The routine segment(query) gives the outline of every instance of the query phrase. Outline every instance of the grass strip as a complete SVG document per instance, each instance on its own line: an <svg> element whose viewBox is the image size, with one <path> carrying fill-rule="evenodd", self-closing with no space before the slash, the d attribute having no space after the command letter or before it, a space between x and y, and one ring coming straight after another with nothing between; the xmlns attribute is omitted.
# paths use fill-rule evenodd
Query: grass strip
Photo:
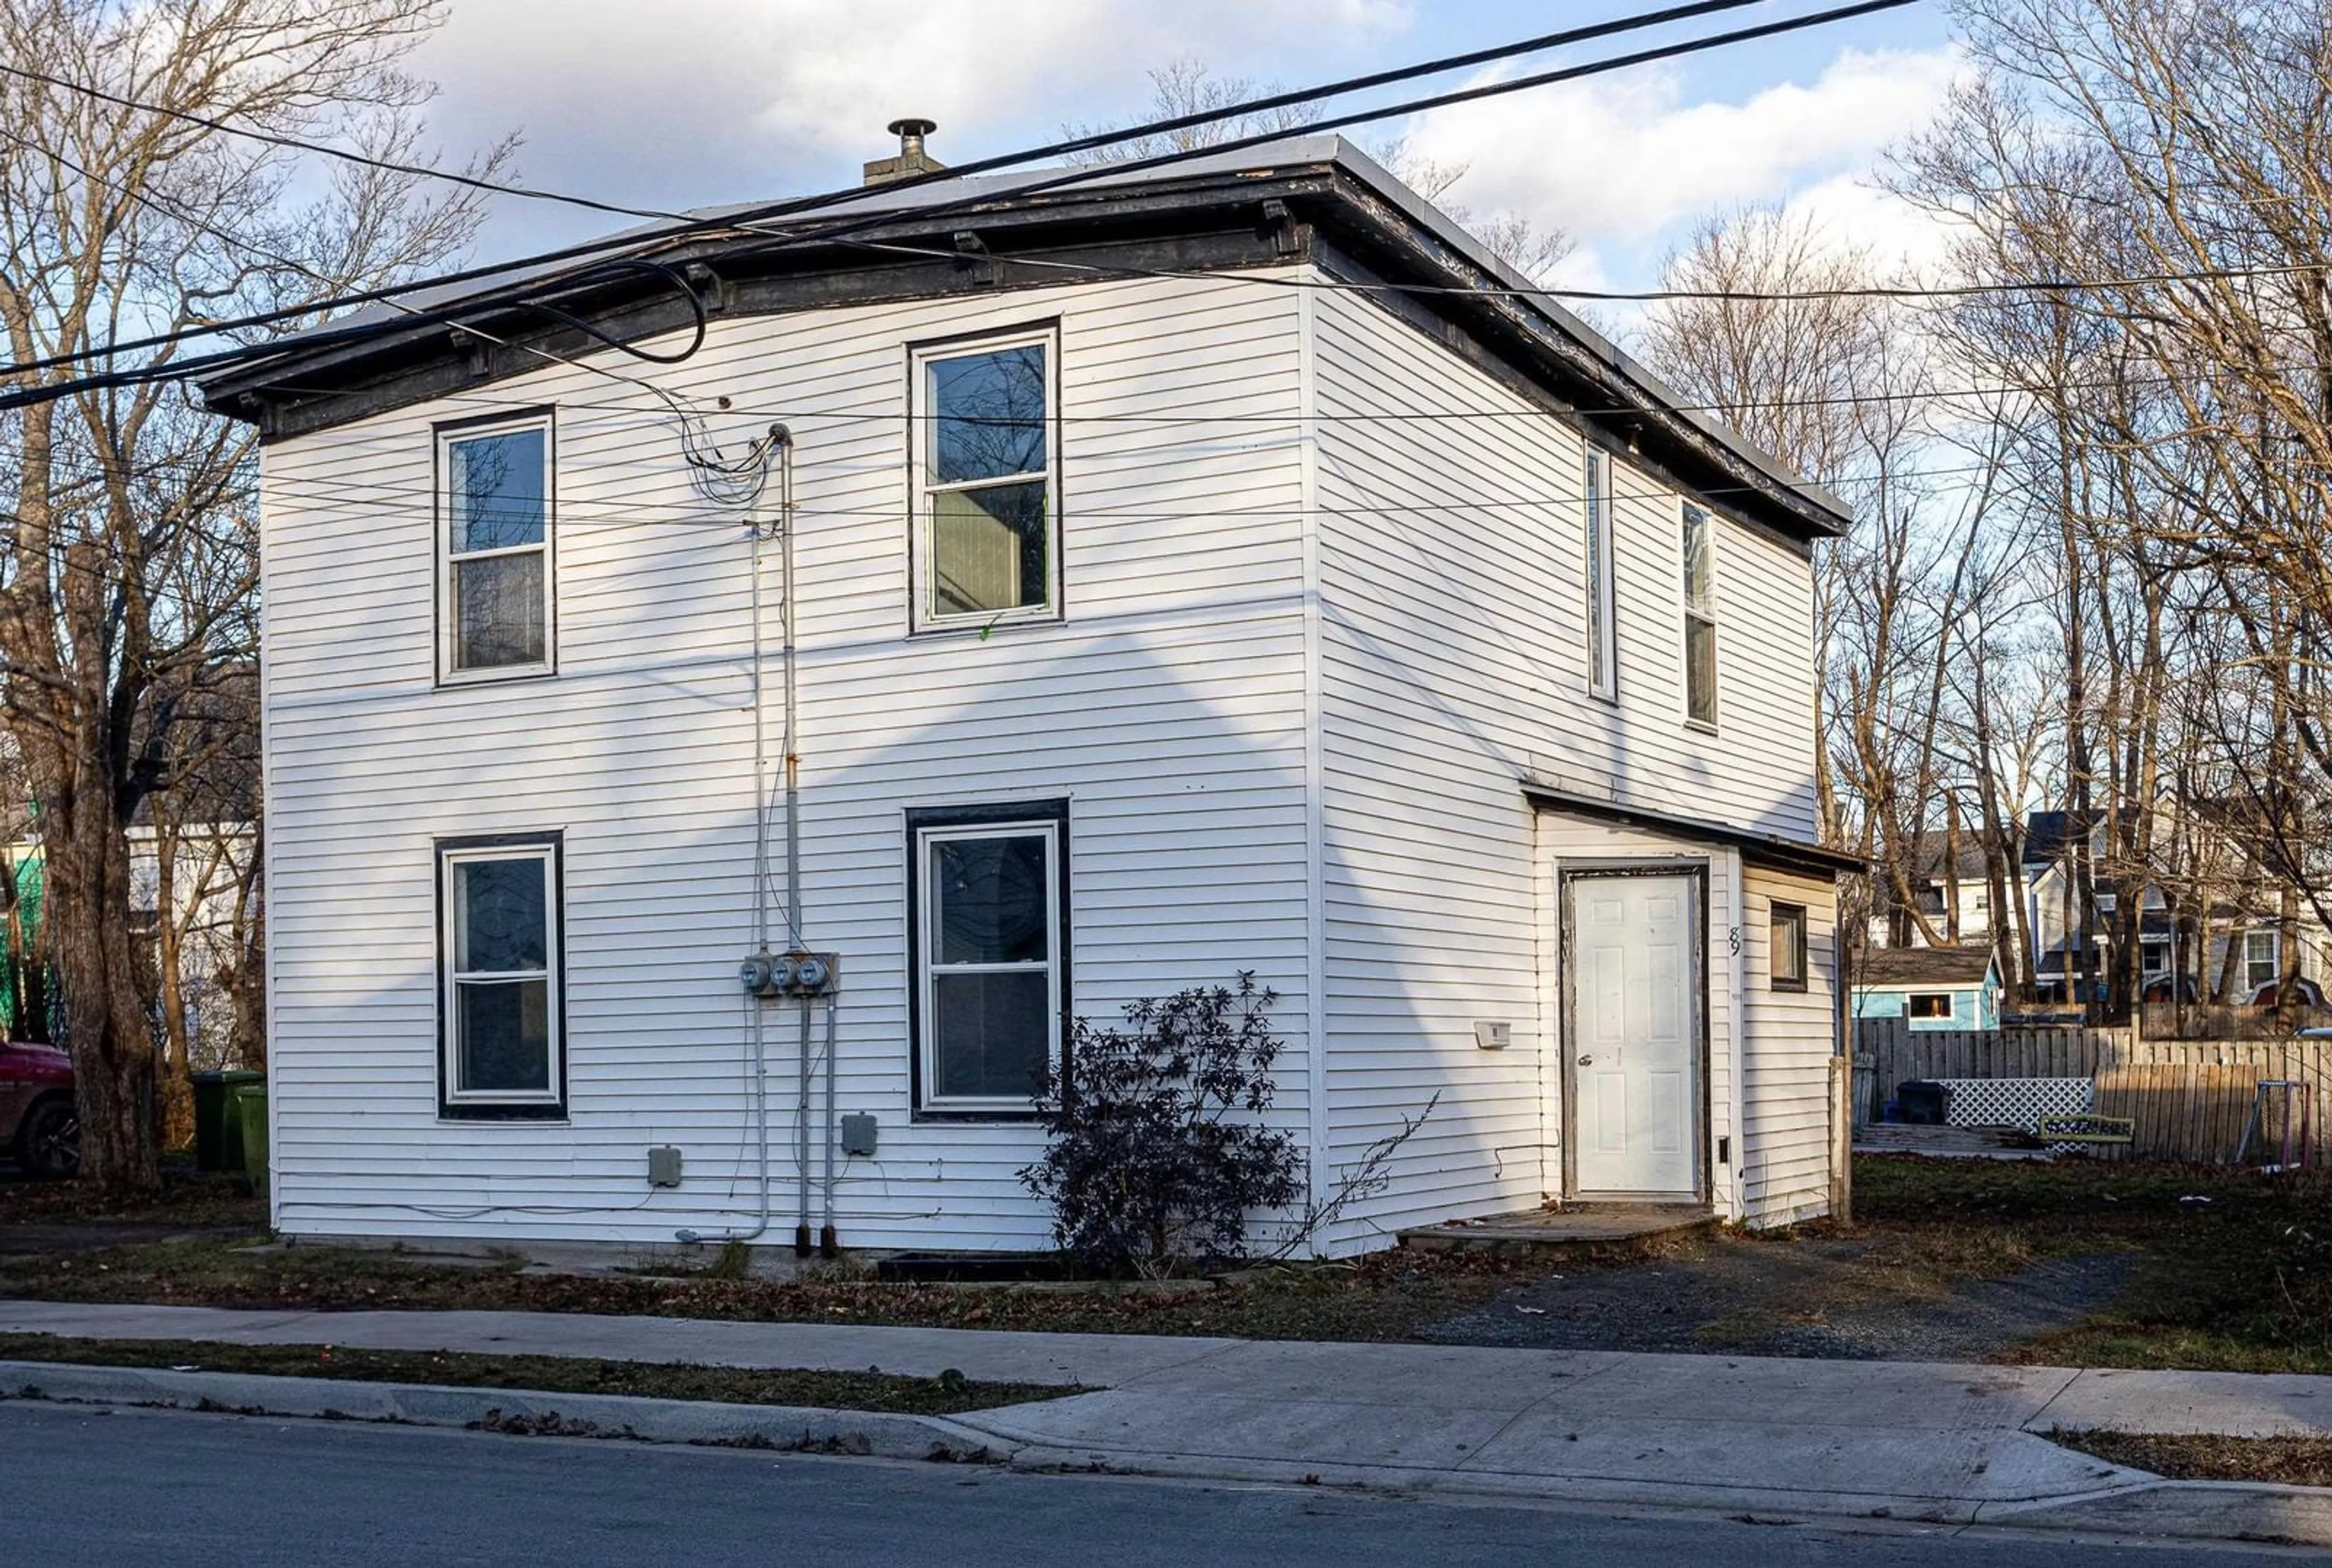
<svg viewBox="0 0 2332 1568"><path fill-rule="evenodd" d="M2056 1430L2049 1434L2052 1441L2117 1465L2149 1471L2170 1479L2258 1482L2313 1487L2332 1487L2332 1438L2294 1436L2251 1438L2203 1435Z"/></svg>
<svg viewBox="0 0 2332 1568"><path fill-rule="evenodd" d="M0 1360L520 1390L927 1415L948 1415L1090 1391L1077 1387L970 1381L951 1368L932 1379L884 1373L735 1368L536 1355L371 1350L328 1344L235 1344L196 1341L87 1339L43 1334L0 1334Z"/></svg>

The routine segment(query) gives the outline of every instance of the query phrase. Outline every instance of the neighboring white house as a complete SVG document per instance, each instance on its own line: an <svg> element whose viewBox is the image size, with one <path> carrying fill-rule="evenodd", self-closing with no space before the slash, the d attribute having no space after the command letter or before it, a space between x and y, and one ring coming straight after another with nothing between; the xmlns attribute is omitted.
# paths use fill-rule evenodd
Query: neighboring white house
<svg viewBox="0 0 2332 1568"><path fill-rule="evenodd" d="M209 400L263 433L273 1219L284 1232L661 1240L832 1226L845 1247L1043 1246L1048 1218L1016 1176L1041 1148L1027 1095L1071 1019L1248 970L1279 993L1279 1117L1324 1193L1405 1118L1437 1108L1323 1245L1352 1252L1406 1225L1586 1198L1674 1199L1761 1225L1820 1214L1828 1200L1835 856L1816 846L1812 547L1847 522L1840 504L1698 415L1342 139L1322 137L1037 192L1025 175L877 190L768 234L731 214L700 232L641 231L598 257L511 272L408 301L461 321L373 316L378 336L304 343L206 384ZM741 960L791 947L836 958L832 999L758 999L740 988ZM670 397L731 470L692 469ZM788 904L788 752L801 894Z"/></svg>

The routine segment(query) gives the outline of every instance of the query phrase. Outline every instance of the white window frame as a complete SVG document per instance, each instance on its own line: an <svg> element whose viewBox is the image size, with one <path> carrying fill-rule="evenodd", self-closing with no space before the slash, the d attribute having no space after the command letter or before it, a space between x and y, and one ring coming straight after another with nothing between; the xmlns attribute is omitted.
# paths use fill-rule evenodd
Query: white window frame
<svg viewBox="0 0 2332 1568"><path fill-rule="evenodd" d="M1063 966L1066 939L1061 894L1061 840L1064 823L1054 817L932 824L916 827L910 837L917 887L917 919L912 957L918 992L917 1040L917 1113L1026 1116L1035 1114L1032 1100L1016 1096L950 1096L939 1093L936 978L941 973L991 973L1047 971L1047 1061L1056 1066L1062 1061ZM1004 963L937 963L933 938L940 903L932 875L932 846L941 842L1041 837L1046 851L1045 900L1047 957L1041 964L1026 961Z"/></svg>
<svg viewBox="0 0 2332 1568"><path fill-rule="evenodd" d="M1945 991L1906 992L1905 1014L1907 1018L1929 1021L1956 1021L1956 992ZM1939 1013L1920 1013L1913 1010L1913 1005L1917 999L1938 997L1944 1003L1944 1010Z"/></svg>
<svg viewBox="0 0 2332 1568"><path fill-rule="evenodd" d="M449 685L541 676L554 673L557 667L556 583L556 434L553 416L549 411L521 417L441 427L436 433L435 524L438 634L437 673L438 684ZM453 447L466 442L528 432L540 430L543 440L543 536L540 544L455 552L451 544ZM458 606L454 585L456 562L540 552L542 558L542 659L528 663L463 668L458 664L459 643Z"/></svg>
<svg viewBox="0 0 2332 1568"><path fill-rule="evenodd" d="M1584 448L1582 479L1585 571L1582 586L1586 617L1585 650L1588 663L1589 694L1610 703L1618 700L1617 617L1614 468L1610 454L1589 442Z"/></svg>
<svg viewBox="0 0 2332 1568"><path fill-rule="evenodd" d="M2279 981L2283 972L2280 948L2280 932L2273 930L2254 930L2244 932L2244 957L2246 985L2244 994L2246 999L2263 985ZM2253 955L2253 945L2263 939L2267 944L2271 970L2266 980L2258 980L2251 978L2257 960Z"/></svg>
<svg viewBox="0 0 2332 1568"><path fill-rule="evenodd" d="M559 839L515 838L506 841L441 845L438 849L440 923L439 999L442 1104L448 1111L521 1108L530 1112L557 1111L564 1107L563 928ZM464 1090L461 1084L461 1019L457 987L462 980L546 980L548 1072L544 1090ZM458 867L475 862L537 860L545 882L545 970L471 972L460 970L457 934Z"/></svg>
<svg viewBox="0 0 2332 1568"><path fill-rule="evenodd" d="M1682 664L1681 696L1686 722L1692 728L1713 733L1718 730L1721 712L1721 641L1718 614L1718 516L1714 511L1694 501L1683 501L1678 512L1680 636ZM1694 712L1692 663L1692 626L1696 622L1707 626L1712 646L1708 716L1700 716ZM1697 604L1691 590L1691 538L1696 516L1706 534L1707 573L1705 598Z"/></svg>
<svg viewBox="0 0 2332 1568"><path fill-rule="evenodd" d="M909 349L909 441L913 549L911 631L985 630L1001 625L1056 622L1064 618L1061 371L1060 332L1056 322L1037 328L1008 330L914 346ZM943 484L928 481L940 420L931 389L931 368L938 363L1032 345L1045 349L1046 467L1039 471L993 479ZM932 495L1037 482L1040 477L1045 485L1047 531L1046 594L1042 604L1005 609L942 615L937 610L932 568L935 553Z"/></svg>

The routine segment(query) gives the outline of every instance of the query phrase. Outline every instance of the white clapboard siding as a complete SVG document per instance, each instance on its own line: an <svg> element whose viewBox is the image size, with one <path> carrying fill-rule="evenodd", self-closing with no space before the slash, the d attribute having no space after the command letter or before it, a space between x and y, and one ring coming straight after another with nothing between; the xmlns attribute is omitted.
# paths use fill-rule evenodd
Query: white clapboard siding
<svg viewBox="0 0 2332 1568"><path fill-rule="evenodd" d="M736 961L750 945L752 820L748 550L737 516L692 493L670 421L639 387L563 367L267 447L264 458L275 1199L286 1231L650 1240L750 1223L756 1167ZM1308 846L1299 303L1287 290L1159 280L718 321L702 354L668 370L601 358L694 398L732 445L782 419L796 438L806 934L841 953L840 1108L879 1117L878 1155L844 1162L838 1227L848 1246L1015 1247L1043 1241L1046 1219L1016 1178L1040 1146L1028 1126L915 1123L909 1116L903 810L911 806L1070 798L1075 1009L1106 1018L1124 1001L1253 970L1282 993L1282 1123L1305 1126ZM906 345L1058 318L1061 336L1066 624L910 639L907 634ZM555 828L565 832L568 1123L440 1122L435 1110L435 838ZM434 690L433 422L543 406L557 409L557 677ZM767 1011L776 1222L793 1223L794 1014ZM769 744L778 747L775 551L765 565ZM648 1189L645 1149L668 1142L683 1151L683 1186Z"/></svg>
<svg viewBox="0 0 2332 1568"><path fill-rule="evenodd" d="M1806 550L1719 513L1720 725L1716 736L1687 727L1683 717L1680 498L1622 459L1614 464L1620 701L1607 704L1586 695L1580 438L1572 429L1365 297L1333 292L1314 301L1322 618L1322 702L1330 1165L1343 1169L1438 1093L1434 1118L1401 1152L1391 1187L1355 1210L1346 1244L1402 1223L1519 1206L1560 1192L1558 1074L1551 1047L1555 961L1534 854L1563 853L1563 839L1539 837L1519 787L1524 777L1769 834L1813 837L1811 574ZM1510 1021L1514 1044L1503 1053L1477 1048L1476 1021ZM1731 1126L1729 1060L1713 1071L1715 1128ZM1581 824L1583 853L1615 853L1612 829ZM1727 968L1713 964L1712 1007L1722 1016Z"/></svg>
<svg viewBox="0 0 2332 1568"><path fill-rule="evenodd" d="M1750 865L1744 872L1747 967L1744 1003L1746 1039L1747 1219L1754 1224L1782 1224L1827 1212L1830 1190L1829 1077L1836 1035L1835 883ZM1770 986L1771 904L1775 901L1801 904L1807 909L1808 978L1804 991L1777 991Z"/></svg>

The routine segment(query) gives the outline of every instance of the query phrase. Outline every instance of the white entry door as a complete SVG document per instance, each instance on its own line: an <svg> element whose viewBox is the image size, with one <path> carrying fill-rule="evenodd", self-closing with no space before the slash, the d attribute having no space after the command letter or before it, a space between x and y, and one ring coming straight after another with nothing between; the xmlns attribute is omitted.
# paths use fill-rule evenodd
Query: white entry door
<svg viewBox="0 0 2332 1568"><path fill-rule="evenodd" d="M1690 875L1590 875L1569 879L1571 1112L1569 1124L1572 1180L1579 1193L1686 1200L1697 1196L1700 1015L1696 878Z"/></svg>

